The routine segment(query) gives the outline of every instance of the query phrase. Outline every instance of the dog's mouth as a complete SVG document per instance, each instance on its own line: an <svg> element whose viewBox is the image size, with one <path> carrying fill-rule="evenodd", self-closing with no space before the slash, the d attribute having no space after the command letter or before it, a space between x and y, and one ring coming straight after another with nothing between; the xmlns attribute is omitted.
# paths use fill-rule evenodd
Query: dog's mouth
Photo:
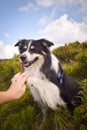
<svg viewBox="0 0 87 130"><path fill-rule="evenodd" d="M37 57L31 61L21 61L23 62L23 66L26 67L30 66L35 63L38 59L38 57Z"/></svg>

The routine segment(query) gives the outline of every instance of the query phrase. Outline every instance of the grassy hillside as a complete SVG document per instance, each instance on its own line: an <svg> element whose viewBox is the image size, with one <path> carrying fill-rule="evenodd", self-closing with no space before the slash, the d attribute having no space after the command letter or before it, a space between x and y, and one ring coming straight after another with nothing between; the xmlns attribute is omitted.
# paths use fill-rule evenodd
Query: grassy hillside
<svg viewBox="0 0 87 130"><path fill-rule="evenodd" d="M59 107L55 110L57 111L48 110L45 121L44 121L42 112L38 105L35 103L29 90L30 89L27 89L24 95L21 99L5 104L1 105L0 108L0 130L87 130L87 42L82 43L76 42L75 43L71 43L67 45L59 47L54 49L53 52L58 58L61 62L64 69L70 75L80 84L83 89L83 95L82 102L81 106L77 107L74 111L70 111L65 108L61 107ZM20 63L19 62L19 56L15 56L13 59L0 62L0 90L5 90L8 88L11 83L11 79L14 75L16 73L20 71L21 73L22 71L22 67Z"/></svg>

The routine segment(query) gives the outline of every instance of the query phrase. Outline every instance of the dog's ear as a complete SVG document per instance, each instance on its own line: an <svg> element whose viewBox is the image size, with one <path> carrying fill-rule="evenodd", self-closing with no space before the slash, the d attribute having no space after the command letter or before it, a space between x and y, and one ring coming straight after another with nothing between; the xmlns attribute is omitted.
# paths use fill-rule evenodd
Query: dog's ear
<svg viewBox="0 0 87 130"><path fill-rule="evenodd" d="M23 39L22 40L18 40L18 42L13 46L19 46L19 47L27 40Z"/></svg>
<svg viewBox="0 0 87 130"><path fill-rule="evenodd" d="M42 41L43 45L47 47L51 47L53 44L54 46L53 42L50 41L46 39L39 39Z"/></svg>
<svg viewBox="0 0 87 130"><path fill-rule="evenodd" d="M13 46L19 46L20 41L19 41Z"/></svg>

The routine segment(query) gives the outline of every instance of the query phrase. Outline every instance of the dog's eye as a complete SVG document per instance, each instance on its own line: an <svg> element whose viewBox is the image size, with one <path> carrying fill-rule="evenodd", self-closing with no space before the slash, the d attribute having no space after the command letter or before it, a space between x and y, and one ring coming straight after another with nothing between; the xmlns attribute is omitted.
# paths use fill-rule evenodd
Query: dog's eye
<svg viewBox="0 0 87 130"><path fill-rule="evenodd" d="M23 49L26 50L27 48L27 46L24 46Z"/></svg>
<svg viewBox="0 0 87 130"><path fill-rule="evenodd" d="M32 50L36 47L33 46L31 46L30 49Z"/></svg>
<svg viewBox="0 0 87 130"><path fill-rule="evenodd" d="M21 48L19 48L20 53L22 53L27 50L27 46L26 45Z"/></svg>

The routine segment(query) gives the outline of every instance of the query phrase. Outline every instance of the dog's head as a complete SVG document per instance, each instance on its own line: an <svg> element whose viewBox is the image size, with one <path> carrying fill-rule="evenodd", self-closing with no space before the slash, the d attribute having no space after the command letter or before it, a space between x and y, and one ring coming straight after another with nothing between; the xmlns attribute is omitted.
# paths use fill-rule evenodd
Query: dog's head
<svg viewBox="0 0 87 130"><path fill-rule="evenodd" d="M39 60L43 57L46 57L49 51L49 49L53 44L53 43L45 39L33 40L28 40L24 39L19 41L14 45L17 46L18 46L20 54L20 58L22 62L24 67L27 67Z"/></svg>

